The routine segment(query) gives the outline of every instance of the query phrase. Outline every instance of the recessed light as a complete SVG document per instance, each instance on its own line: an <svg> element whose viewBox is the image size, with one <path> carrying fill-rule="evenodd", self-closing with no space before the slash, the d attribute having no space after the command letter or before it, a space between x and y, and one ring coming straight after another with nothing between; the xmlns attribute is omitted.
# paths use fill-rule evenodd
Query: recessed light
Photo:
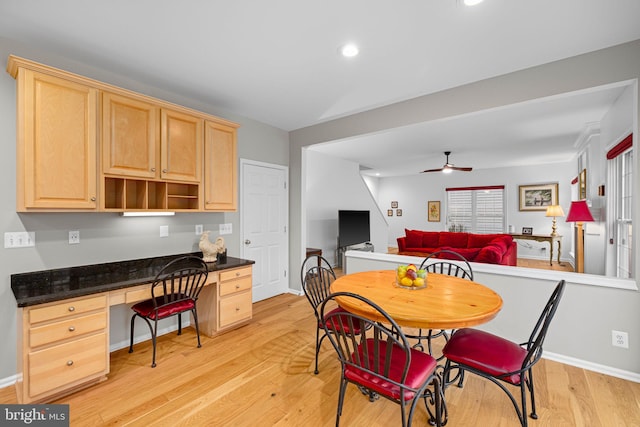
<svg viewBox="0 0 640 427"><path fill-rule="evenodd" d="M484 0L464 0L464 4L467 6L473 6L478 4L482 2Z"/></svg>
<svg viewBox="0 0 640 427"><path fill-rule="evenodd" d="M353 57L358 55L359 51L358 47L354 44L350 43L346 44L339 49L340 53L345 57Z"/></svg>

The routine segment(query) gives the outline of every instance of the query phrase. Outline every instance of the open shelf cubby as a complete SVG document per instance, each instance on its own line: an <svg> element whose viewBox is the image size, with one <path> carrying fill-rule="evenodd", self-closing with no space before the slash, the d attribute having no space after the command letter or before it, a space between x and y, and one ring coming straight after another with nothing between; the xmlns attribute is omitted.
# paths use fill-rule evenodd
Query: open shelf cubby
<svg viewBox="0 0 640 427"><path fill-rule="evenodd" d="M198 184L170 183L169 182L110 177L105 177L104 193L104 208L116 210L196 210L200 209Z"/></svg>

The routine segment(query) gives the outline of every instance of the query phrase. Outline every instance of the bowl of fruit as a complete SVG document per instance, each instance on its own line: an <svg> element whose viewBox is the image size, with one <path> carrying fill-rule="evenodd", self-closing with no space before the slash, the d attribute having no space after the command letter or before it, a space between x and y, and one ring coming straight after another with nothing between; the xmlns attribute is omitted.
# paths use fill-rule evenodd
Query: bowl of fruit
<svg viewBox="0 0 640 427"><path fill-rule="evenodd" d="M395 285L401 288L409 289L413 290L426 288L427 284L427 270L419 269L413 264L407 265L399 265L396 270L396 276Z"/></svg>

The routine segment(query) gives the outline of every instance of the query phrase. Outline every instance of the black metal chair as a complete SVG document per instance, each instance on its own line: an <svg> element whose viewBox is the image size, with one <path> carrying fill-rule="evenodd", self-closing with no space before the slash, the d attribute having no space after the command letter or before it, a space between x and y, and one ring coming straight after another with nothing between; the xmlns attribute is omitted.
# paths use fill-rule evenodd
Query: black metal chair
<svg viewBox="0 0 640 427"><path fill-rule="evenodd" d="M377 395L382 396L400 405L403 426L411 426L417 402L424 400L430 423L439 426L446 424L447 412L440 379L436 372L437 362L432 356L411 347L408 340L398 325L384 310L374 303L359 295L343 292L330 295L323 303L320 310L325 331L338 355L341 365L341 377L336 422L339 426L347 384L352 382L362 390L367 390L369 395ZM377 312L385 320L381 323L350 312L340 313L329 311L328 305L340 298L354 298L363 303L363 311ZM348 330L360 329L361 333L357 335L350 334Z"/></svg>
<svg viewBox="0 0 640 427"><path fill-rule="evenodd" d="M304 260L301 269L301 276L302 288L314 312L316 319L315 367L314 373L319 374L318 365L319 352L322 342L327 336L324 329L324 322L319 310L320 305L330 295L330 285L336 278L335 273L328 261L320 255L311 255ZM336 306L331 312L342 313L346 311L341 308ZM360 333L360 329L356 329L349 332L356 334Z"/></svg>
<svg viewBox="0 0 640 427"><path fill-rule="evenodd" d="M444 383L449 384L449 377L451 369L458 369L462 372L467 371L478 375L491 381L502 389L509 397L514 407L522 426L527 427L526 406L526 389L530 394L532 410L530 417L537 420L533 376L533 367L541 358L543 351L542 346L552 319L553 319L565 287L565 281L561 280L557 285L540 316L528 340L524 343L518 344L487 332L469 328L460 329L455 332L445 346L443 352L447 360L445 364ZM521 394L521 410L516 400L504 383L519 387Z"/></svg>
<svg viewBox="0 0 640 427"><path fill-rule="evenodd" d="M464 256L456 252L449 250L441 250L431 254L424 259L419 268L428 272L458 277L473 281L473 272L471 266ZM428 353L433 355L432 344L432 340L439 337L444 337L446 342L449 338L448 333L444 330L440 330L436 332L429 330L426 335L420 329L417 335L407 335L408 338L418 339L418 343L414 345L414 348L419 348L424 351L422 340L426 340L427 343ZM441 360L444 356L439 356L436 360Z"/></svg>
<svg viewBox="0 0 640 427"><path fill-rule="evenodd" d="M206 264L201 258L193 256L184 256L176 259L166 264L157 275L151 287L151 298L135 304L132 308L134 313L131 319L131 332L129 353L133 352L134 329L136 316L142 318L147 324L151 332L153 349L152 367L156 366L157 321L173 316L178 315L178 336L182 331L182 313L188 312L192 313L197 335L198 348L201 346L196 305L201 289L205 285L208 274L208 269Z"/></svg>

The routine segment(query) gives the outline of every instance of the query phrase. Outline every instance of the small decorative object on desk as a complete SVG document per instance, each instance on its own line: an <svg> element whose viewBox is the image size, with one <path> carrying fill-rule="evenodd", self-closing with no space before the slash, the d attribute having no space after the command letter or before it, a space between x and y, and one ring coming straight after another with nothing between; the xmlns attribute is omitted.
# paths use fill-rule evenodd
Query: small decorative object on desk
<svg viewBox="0 0 640 427"><path fill-rule="evenodd" d="M424 289L427 285L427 271L419 269L413 264L408 265L400 265L397 267L395 284L397 287L414 290L419 289Z"/></svg>
<svg viewBox="0 0 640 427"><path fill-rule="evenodd" d="M533 228L531 227L523 227L522 230L522 234L525 235L533 235Z"/></svg>
<svg viewBox="0 0 640 427"><path fill-rule="evenodd" d="M218 237L214 243L210 242L209 237L210 231L206 230L208 231L203 232L200 239L199 247L203 254L203 261L210 263L218 261L218 254L224 253L224 262L226 262L226 251L224 239L222 237Z"/></svg>

